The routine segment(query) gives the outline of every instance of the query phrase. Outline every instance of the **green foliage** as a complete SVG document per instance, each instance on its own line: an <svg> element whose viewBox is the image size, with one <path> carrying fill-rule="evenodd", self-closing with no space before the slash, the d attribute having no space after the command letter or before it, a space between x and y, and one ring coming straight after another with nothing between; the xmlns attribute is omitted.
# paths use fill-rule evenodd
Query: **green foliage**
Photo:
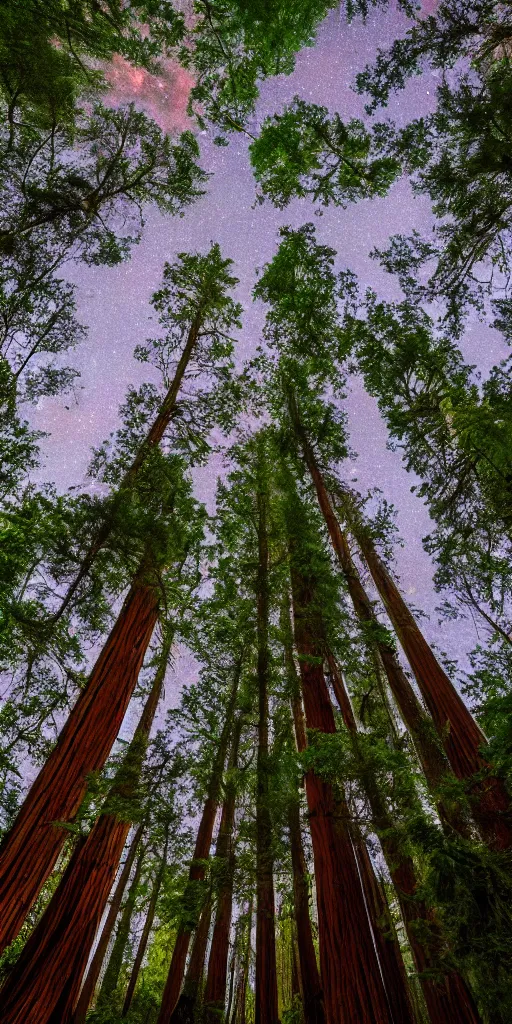
<svg viewBox="0 0 512 1024"><path fill-rule="evenodd" d="M364 199L385 195L400 172L400 161L390 156L379 156L375 153L373 137L361 121L353 119L345 125L337 113L330 117L327 108L316 106L297 97L282 113L264 119L259 137L250 146L251 160L256 180L261 189L260 202L267 196L279 208L285 208L293 197L311 197L313 202L326 206L331 203L341 206Z"/></svg>

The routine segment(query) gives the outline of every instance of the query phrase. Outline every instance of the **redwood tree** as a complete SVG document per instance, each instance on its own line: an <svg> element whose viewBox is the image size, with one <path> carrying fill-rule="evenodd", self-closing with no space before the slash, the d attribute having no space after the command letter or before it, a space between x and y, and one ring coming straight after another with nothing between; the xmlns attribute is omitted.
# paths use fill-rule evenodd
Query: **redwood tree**
<svg viewBox="0 0 512 1024"><path fill-rule="evenodd" d="M205 986L203 997L203 1015L207 1024L217 1024L219 1015L223 1013L225 1003L230 934L232 917L233 891L235 864L235 843L234 832L236 801L236 782L235 777L238 761L238 751L243 721L243 717L239 715L235 724L226 778L224 787L225 793L215 855L215 863L220 873L215 918Z"/></svg>
<svg viewBox="0 0 512 1024"><path fill-rule="evenodd" d="M389 1020L389 1009L367 913L352 841L346 820L339 816L339 801L334 793L332 784L310 769L305 776L314 857L319 923L320 960L326 1010L328 1020L376 1022ZM307 730L316 730L319 735L331 735L337 730L323 669L321 631L318 627L318 611L315 616L315 585L311 570L300 553L299 529L305 527L298 503L293 500L288 516L291 544L291 569L295 641L299 658Z"/></svg>
<svg viewBox="0 0 512 1024"><path fill-rule="evenodd" d="M387 568L378 553L367 525L362 522L352 496L344 489L341 493L341 503L389 616L445 748L449 761L457 777L467 781L473 815L486 841L496 850L508 850L512 844L512 817L510 797L502 780L493 774L492 767L485 755L486 738L431 649Z"/></svg>
<svg viewBox="0 0 512 1024"><path fill-rule="evenodd" d="M233 720L243 659L239 658L232 671L232 681L223 724L209 778L206 797L198 827L192 860L189 867L188 880L189 893L193 893L194 883L202 881L205 876L205 862L209 858L216 813L218 808L226 756L233 725ZM169 970L164 990L157 1024L168 1024L179 998L184 976L186 960L194 924L185 918L178 927Z"/></svg>
<svg viewBox="0 0 512 1024"><path fill-rule="evenodd" d="M162 691L173 634L167 636L162 649L159 665L135 733L106 799L104 810L85 840L79 843L59 886L17 961L2 990L2 1003L5 1020L50 1022L58 1017L62 1022L70 1021L96 932L107 902L134 814L137 814L136 795L150 730ZM138 859L139 871L142 866L143 850Z"/></svg>
<svg viewBox="0 0 512 1024"><path fill-rule="evenodd" d="M276 964L274 883L273 878L272 825L269 803L269 697L270 663L268 631L269 627L269 561L267 457L264 434L259 435L255 457L255 482L257 518L257 551L258 563L256 581L257 621L258 741L257 766L256 827L256 963L255 1018L256 1024L277 1024L279 1018Z"/></svg>

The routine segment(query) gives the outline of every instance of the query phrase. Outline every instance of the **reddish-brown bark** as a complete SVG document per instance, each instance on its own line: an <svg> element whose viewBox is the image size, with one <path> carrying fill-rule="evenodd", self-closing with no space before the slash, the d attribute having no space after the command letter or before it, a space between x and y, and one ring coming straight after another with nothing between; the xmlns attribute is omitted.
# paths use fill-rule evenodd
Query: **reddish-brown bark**
<svg viewBox="0 0 512 1024"><path fill-rule="evenodd" d="M193 1024L198 1001L199 991L202 978L211 919L211 901L208 896L207 902L202 911L198 926L195 933L191 954L186 973L182 991L170 1019L170 1024Z"/></svg>
<svg viewBox="0 0 512 1024"><path fill-rule="evenodd" d="M130 824L108 815L102 815L85 842L75 851L59 886L59 899L53 898L31 936L1 992L2 1020L6 1024L63 1024L70 1020L71 1009L77 998L83 972L92 943L113 883ZM96 845L100 848L105 859L90 858L91 851ZM80 941L75 941L73 937L75 929L80 933Z"/></svg>
<svg viewBox="0 0 512 1024"><path fill-rule="evenodd" d="M318 912L321 973L328 1024L378 1024L390 1021L389 1009L370 927L353 846L346 822L339 814L339 802L335 798L331 785L310 770L305 777L314 859ZM299 657L307 728L330 734L336 732L334 716L323 670L321 651L321 630L315 630L312 586L297 570L292 560L292 581L295 639Z"/></svg>
<svg viewBox="0 0 512 1024"><path fill-rule="evenodd" d="M299 967L299 984L302 998L305 1024L325 1024L326 1019L323 998L323 992L317 962L312 932L309 905L309 888L306 863L301 832L299 799L297 793L297 800L291 801L288 814L288 820L293 879L294 911L296 927L296 937Z"/></svg>
<svg viewBox="0 0 512 1024"><path fill-rule="evenodd" d="M66 832L53 823L73 820L85 793L88 774L102 770L119 730L135 686L158 616L158 593L154 585L140 576L134 583L85 687L70 715L50 756L32 786L11 829L0 846L0 951L16 937L27 914L54 866L65 840Z"/></svg>
<svg viewBox="0 0 512 1024"><path fill-rule="evenodd" d="M415 1024L415 1017L409 991L409 985L400 947L385 894L376 875L363 837L356 837L354 843L362 882L383 976L393 1024Z"/></svg>
<svg viewBox="0 0 512 1024"><path fill-rule="evenodd" d="M96 1009L109 1009L118 985L124 958L129 939L132 920L135 908L146 851L141 849L135 868L117 925L115 936L101 984L96 1003Z"/></svg>
<svg viewBox="0 0 512 1024"><path fill-rule="evenodd" d="M241 668L241 661L235 668L232 688L226 712L226 716L210 778L208 791L197 833L193 856L189 870L189 882L193 883L204 879L205 875L204 861L209 857L215 819L217 811L228 744L231 733ZM178 1001L183 981L186 961L192 933L189 926L183 923L178 928L168 975L162 998L157 1024L169 1024L172 1013Z"/></svg>
<svg viewBox="0 0 512 1024"><path fill-rule="evenodd" d="M257 491L258 527L258 566L256 591L257 605L257 629L258 735L256 801L256 973L255 982L255 1024L277 1024L279 1019L275 932L275 906L273 873L272 828L269 804L269 723L268 695L269 679L269 648L268 644L269 612L268 580L269 562L267 523L267 496L260 469Z"/></svg>
<svg viewBox="0 0 512 1024"><path fill-rule="evenodd" d="M358 727L351 708L343 677L335 661L331 656L332 671L336 674L336 695L347 729L352 737L355 756L360 759L362 783L367 796L375 826L380 836L380 841L386 862L400 905L405 926L423 993L433 1024L450 1024L455 1019L462 1024L481 1024L481 1020L471 995L463 979L455 970L447 971L443 963L444 948L442 935L435 916L417 894L419 888L414 863L395 836L394 821L388 810L374 774L361 757L357 740ZM459 1006L458 1014L454 1019L455 1005ZM350 706L350 714L345 712Z"/></svg>
<svg viewBox="0 0 512 1024"><path fill-rule="evenodd" d="M430 718L425 714L407 677L400 664L392 646L379 637L379 625L370 600L362 584L351 554L347 539L339 524L312 448L304 431L295 397L291 392L288 397L290 415L314 485L318 501L357 616L362 625L370 628L374 634L373 645L377 656L381 661L392 693L395 699L404 722L411 735L426 778L433 792L441 819L446 826L467 838L470 832L466 818L461 809L447 804L436 792L450 770L449 762L437 737Z"/></svg>
<svg viewBox="0 0 512 1024"><path fill-rule="evenodd" d="M480 749L487 742L484 735L432 651L385 565L380 558L370 537L364 528L356 528L358 543L431 715L444 744L447 756L454 772L459 779L470 779L478 773L485 773L485 779L471 782L469 791L473 814L485 840L496 850L508 850L512 845L511 801L502 780L492 775L491 766Z"/></svg>
<svg viewBox="0 0 512 1024"><path fill-rule="evenodd" d="M167 853L167 843L166 841L160 867L154 881L152 892L143 928L131 972L123 1005L121 1016L125 1017L129 1011L149 939L155 916L158 898L165 870ZM74 1020L72 1024L82 1024L82 1020Z"/></svg>
<svg viewBox="0 0 512 1024"><path fill-rule="evenodd" d="M447 970L443 966L443 954L446 952L439 927L434 914L417 895L418 887L414 865L411 858L402 851L398 842L391 837L382 838L382 846L399 901L408 937L426 1004L433 1024L481 1024L482 1021L470 992L461 976L454 970Z"/></svg>
<svg viewBox="0 0 512 1024"><path fill-rule="evenodd" d="M232 779L228 778L215 854L222 873L220 880L205 989L203 996L203 1012L202 1017L206 1024L217 1024L222 1017L225 1003L230 931L231 927L235 862L234 839L233 835L236 804L236 792ZM238 751L243 718L239 716L235 725L228 770L232 772L237 767Z"/></svg>
<svg viewBox="0 0 512 1024"><path fill-rule="evenodd" d="M144 826L140 825L136 832L131 844L117 885L110 903L108 914L103 927L99 941L89 967L72 1019L74 1024L84 1024L87 1012L93 997L101 969L120 908L124 893L131 871Z"/></svg>
<svg viewBox="0 0 512 1024"><path fill-rule="evenodd" d="M131 824L127 815L122 816L110 809L115 802L129 801L133 796L139 778L151 726L162 690L171 639L163 649L161 662L134 735L105 802L105 809L84 842L73 856L64 877L18 960L2 991L2 1002L7 1007L5 1019L15 1021L24 1019L45 1024L58 1020L63 1024L71 1019L94 938L108 899ZM94 893L83 883L88 871L96 886Z"/></svg>

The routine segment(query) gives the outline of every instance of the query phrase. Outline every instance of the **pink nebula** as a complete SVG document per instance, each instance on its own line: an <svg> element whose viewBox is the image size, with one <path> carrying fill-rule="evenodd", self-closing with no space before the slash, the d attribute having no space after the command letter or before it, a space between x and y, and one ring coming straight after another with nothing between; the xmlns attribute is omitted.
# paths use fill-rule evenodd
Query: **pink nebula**
<svg viewBox="0 0 512 1024"><path fill-rule="evenodd" d="M109 98L113 105L134 101L152 117L165 132L180 131L192 126L187 113L187 105L191 88L193 84L193 79L189 72L171 60L163 60L158 75L153 75L144 69L135 67L122 57L116 54L106 73L111 89Z"/></svg>

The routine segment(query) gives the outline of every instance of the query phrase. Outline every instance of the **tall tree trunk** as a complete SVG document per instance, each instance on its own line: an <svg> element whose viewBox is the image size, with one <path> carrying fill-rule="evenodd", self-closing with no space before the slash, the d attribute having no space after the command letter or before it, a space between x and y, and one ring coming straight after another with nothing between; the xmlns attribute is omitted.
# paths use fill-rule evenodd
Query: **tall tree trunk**
<svg viewBox="0 0 512 1024"><path fill-rule="evenodd" d="M248 920L247 935L244 955L237 983L237 987L233 1015L229 1024L245 1024L246 1020L246 1000L249 975L251 951L252 921L253 917L253 897L251 897L248 914Z"/></svg>
<svg viewBox="0 0 512 1024"><path fill-rule="evenodd" d="M391 1019L368 918L352 841L345 821L337 816L338 804L331 785L310 770L305 777L314 859L319 925L320 961L326 1013L329 1024L382 1024ZM329 735L336 731L334 716L323 670L321 648L314 626L319 614L314 611L314 585L300 574L292 553L292 588L296 647L299 655L305 713L307 727Z"/></svg>
<svg viewBox="0 0 512 1024"><path fill-rule="evenodd" d="M291 799L288 811L288 824L292 865L294 904L294 912L296 927L296 936L300 973L300 987L303 1003L305 1024L325 1024L325 1014L322 988L313 939L309 907L309 888L306 862L303 845L300 818L300 805L297 793L297 799Z"/></svg>
<svg viewBox="0 0 512 1024"><path fill-rule="evenodd" d="M71 821L79 808L87 787L87 776L103 768L119 730L130 700L158 617L159 605L158 589L145 570L138 573L116 622L91 673L88 681L69 717L50 756L31 787L11 828L0 845L0 952L14 940L51 871L64 844L66 832L55 823Z"/></svg>
<svg viewBox="0 0 512 1024"><path fill-rule="evenodd" d="M136 854L143 832L144 824L140 824L137 830L131 844L117 885L110 903L109 910L101 934L99 941L90 964L73 1017L73 1024L84 1024L87 1011L92 1000L101 968L117 918Z"/></svg>
<svg viewBox="0 0 512 1024"><path fill-rule="evenodd" d="M268 495L265 478L265 453L262 445L258 453L256 498L257 502L258 564L256 591L257 601L257 669L258 691L258 730L256 806L256 962L255 997L255 1024L277 1024L279 1019L276 959L274 882L273 877L272 828L269 804L269 717L268 696L270 671L268 638L269 620L269 560L267 515Z"/></svg>
<svg viewBox="0 0 512 1024"><path fill-rule="evenodd" d="M409 991L409 984L398 939L385 894L374 870L363 836L356 836L354 843L363 889L366 899L386 989L393 1024L414 1024L415 1017Z"/></svg>
<svg viewBox="0 0 512 1024"><path fill-rule="evenodd" d="M191 324L183 351L177 366L173 380L160 406L158 413L138 449L131 464L126 471L116 491L111 497L110 509L98 529L82 559L79 570L66 592L57 611L52 615L50 620L53 624L60 619L68 607L80 584L88 574L97 556L109 538L115 523L116 516L123 501L136 482L137 476L148 455L161 441L176 409L177 398L185 373L198 339L201 321L199 314Z"/></svg>
<svg viewBox="0 0 512 1024"><path fill-rule="evenodd" d="M382 638L382 630L373 609L372 604L362 584L356 567L351 556L349 544L335 514L326 486L300 419L300 415L294 395L290 391L288 398L290 416L314 485L320 507L358 619L365 630L370 643L381 661L392 693L404 722L411 735L423 771L434 796L441 819L446 826L467 838L470 831L464 814L460 808L447 803L437 792L450 771L450 766L430 717L425 713L408 679L399 662L393 647Z"/></svg>
<svg viewBox="0 0 512 1024"><path fill-rule="evenodd" d="M352 738L354 753L361 766L361 781L369 803L374 823L379 836L384 856L399 902L409 942L425 1000L433 1024L449 1024L455 1019L458 1024L481 1024L481 1020L471 995L464 981L457 971L444 967L445 946L439 925L434 914L418 896L419 885L413 860L396 837L397 831L394 820L389 812L374 774L365 762L358 745L358 728L341 672L332 658L333 672L336 678L336 696L348 731ZM454 1018L456 1005L458 1009Z"/></svg>
<svg viewBox="0 0 512 1024"><path fill-rule="evenodd" d="M222 779L237 697L242 661L235 668L231 692L226 711L226 716L211 774L205 803L197 834L193 856L189 870L189 882L193 888L196 882L205 879L205 868L201 862L207 860L209 856L215 820L221 789ZM178 928L170 966L158 1018L156 1024L168 1024L179 997L183 980L187 955L192 932L189 923L182 922Z"/></svg>
<svg viewBox="0 0 512 1024"><path fill-rule="evenodd" d="M343 490L342 500L347 509L350 525L417 682L436 727L443 741L447 756L455 774L461 780L471 779L469 793L474 817L487 843L494 849L507 851L512 845L512 822L510 797L502 780L492 775L491 766L480 749L487 744L486 738L435 656L388 570L377 552L368 530L353 513L350 495ZM473 776L486 772L486 778L474 781Z"/></svg>
<svg viewBox="0 0 512 1024"><path fill-rule="evenodd" d="M133 915L146 851L144 849L139 855L125 902L119 919L115 937L111 952L98 996L97 1006L108 1006L117 988L125 953L129 938L131 923Z"/></svg>
<svg viewBox="0 0 512 1024"><path fill-rule="evenodd" d="M200 988L204 970L205 959L211 920L211 897L209 893L205 906L202 911L198 926L195 934L190 958L182 991L170 1019L170 1024L193 1024L200 994Z"/></svg>
<svg viewBox="0 0 512 1024"><path fill-rule="evenodd" d="M151 932L156 912L158 898L166 866L168 841L167 835L159 869L156 875L144 924L131 972L123 1005L121 1017L125 1017L128 1014ZM76 1014L72 1024L82 1024L82 1020L76 1020Z"/></svg>
<svg viewBox="0 0 512 1024"><path fill-rule="evenodd" d="M326 1018L323 991L313 938L309 905L309 888L307 867L303 844L300 816L300 796L298 791L290 802L288 810L288 825L292 866L295 922L300 986L304 1016L304 1024L325 1024ZM292 694L291 701L295 741L298 752L302 752L308 747L302 702L299 689L300 679L297 674L293 656L292 635L289 629L289 612L287 607L285 614L284 646L287 675Z"/></svg>
<svg viewBox="0 0 512 1024"><path fill-rule="evenodd" d="M234 871L235 873L234 828L236 801L236 787L231 774L236 770L238 759L238 751L243 720L240 714L235 724L230 757L228 765L228 777L225 784L225 796L217 841L215 858L221 872L207 976L203 1000L202 1018L206 1024L218 1024L223 1017L225 1003L229 942L232 914Z"/></svg>
<svg viewBox="0 0 512 1024"><path fill-rule="evenodd" d="M87 837L74 854L59 886L21 954L1 993L4 1022L32 1024L67 1024L72 1015L94 938L108 899L131 824L130 803L134 798L147 745L150 729L162 690L169 650L167 643L162 653L162 658L136 730L105 802L105 809ZM119 803L127 805L120 818Z"/></svg>

